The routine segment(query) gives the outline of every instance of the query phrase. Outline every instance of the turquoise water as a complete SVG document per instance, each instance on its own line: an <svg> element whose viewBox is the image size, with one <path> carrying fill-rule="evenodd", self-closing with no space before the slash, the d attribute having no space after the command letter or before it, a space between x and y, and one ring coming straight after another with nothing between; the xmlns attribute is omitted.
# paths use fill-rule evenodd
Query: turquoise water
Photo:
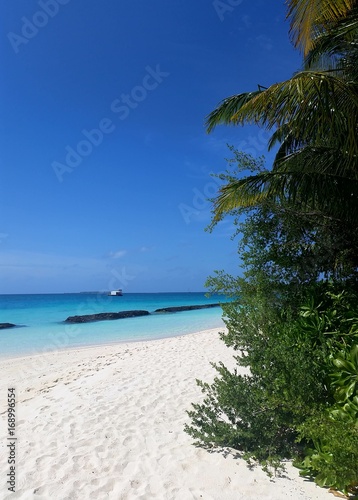
<svg viewBox="0 0 358 500"><path fill-rule="evenodd" d="M125 294L121 297L110 297L104 294L88 293L78 294L0 295L0 323L13 323L22 327L0 330L0 356L19 356L69 348L131 341L148 340L187 334L202 330L224 326L221 318L222 312L220 307L215 308L164 314L154 314L149 316L81 324L66 324L62 322L69 316L140 309L153 313L155 309L176 306L201 305L226 301L223 297L214 295L209 298L204 293L185 293Z"/></svg>

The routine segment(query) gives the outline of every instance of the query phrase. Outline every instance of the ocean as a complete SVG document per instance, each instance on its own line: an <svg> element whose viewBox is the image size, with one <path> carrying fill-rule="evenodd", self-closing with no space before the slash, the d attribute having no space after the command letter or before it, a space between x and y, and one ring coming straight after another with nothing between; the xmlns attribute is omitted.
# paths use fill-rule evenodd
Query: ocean
<svg viewBox="0 0 358 500"><path fill-rule="evenodd" d="M179 306L203 305L227 301L223 296L213 295L208 298L203 291L192 293L130 293L117 297L112 297L99 293L40 294L22 295L0 295L0 323L14 323L18 327L0 330L0 357L10 357L31 355L70 348L125 342L149 340L177 336L223 326L221 307L162 314L154 313L156 309ZM145 310L155 314L148 316L75 324L63 323L68 316L91 314L105 312L117 312L129 310Z"/></svg>

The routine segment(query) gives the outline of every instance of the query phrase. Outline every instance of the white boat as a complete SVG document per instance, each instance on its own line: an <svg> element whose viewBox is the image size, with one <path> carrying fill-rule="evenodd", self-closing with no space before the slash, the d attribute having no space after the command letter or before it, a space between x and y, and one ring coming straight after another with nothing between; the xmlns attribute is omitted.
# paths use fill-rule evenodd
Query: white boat
<svg viewBox="0 0 358 500"><path fill-rule="evenodd" d="M123 294L122 289L120 289L116 290L110 291L108 295L111 296L122 296Z"/></svg>

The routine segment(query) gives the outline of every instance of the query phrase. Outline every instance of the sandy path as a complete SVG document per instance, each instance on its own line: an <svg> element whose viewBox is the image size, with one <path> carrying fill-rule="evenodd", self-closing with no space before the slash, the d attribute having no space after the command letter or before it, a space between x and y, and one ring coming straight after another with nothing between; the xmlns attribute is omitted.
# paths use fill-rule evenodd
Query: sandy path
<svg viewBox="0 0 358 500"><path fill-rule="evenodd" d="M184 423L188 421L186 413L192 402L202 400L202 395L195 382L196 378L211 382L215 373L209 362L222 360L227 366L233 366L232 352L219 340L216 329L185 336L155 341L107 346L62 352L11 360L0 360L1 379L0 398L1 427L0 431L1 463L0 498L43 499L73 500L78 499L168 500L313 499L333 498L327 492L300 478L296 469L288 466L287 477L271 480L259 468L249 471L244 461L217 453L211 453L193 446L191 438L183 432ZM7 490L8 459L6 413L7 387L16 387L16 494Z"/></svg>

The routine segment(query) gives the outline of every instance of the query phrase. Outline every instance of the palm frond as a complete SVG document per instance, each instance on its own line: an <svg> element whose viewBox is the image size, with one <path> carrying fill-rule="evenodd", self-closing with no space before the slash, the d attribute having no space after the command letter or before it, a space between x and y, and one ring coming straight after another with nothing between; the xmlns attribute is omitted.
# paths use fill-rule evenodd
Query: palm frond
<svg viewBox="0 0 358 500"><path fill-rule="evenodd" d="M312 46L304 61L304 67L308 69L317 68L336 68L338 63L343 59L350 59L352 52L356 51L358 36L358 7L355 7L346 17L341 19L335 24L312 40ZM346 65L341 65L342 69Z"/></svg>
<svg viewBox="0 0 358 500"><path fill-rule="evenodd" d="M328 145L316 147L306 145L299 150L287 155L284 149L276 155L272 170L253 175L237 180L232 180L226 185L221 188L220 194L216 201L215 212L220 219L225 214L236 208L257 206L267 200L277 203L284 201L294 205L298 203L303 210L317 210L332 218L355 222L358 218L358 158L348 156L345 152Z"/></svg>
<svg viewBox="0 0 358 500"><path fill-rule="evenodd" d="M268 129L276 128L281 129L288 124L292 135L300 138L303 142L307 140L315 142L325 136L327 140L334 140L338 136L344 134L345 147L358 154L357 133L358 101L358 85L353 82L348 82L331 74L322 72L304 71L295 75L289 80L275 84L263 91L247 94L240 94L223 101L207 120L211 129L220 123L230 124L234 125L248 123L262 126Z"/></svg>
<svg viewBox="0 0 358 500"><path fill-rule="evenodd" d="M315 173L329 177L340 177L354 181L358 181L358 157L349 155L347 152L328 144L322 146L305 145L300 148L295 147L290 153L289 148L282 146L282 151L276 155L273 165L273 171L286 173L292 171L301 172L307 174Z"/></svg>
<svg viewBox="0 0 358 500"><path fill-rule="evenodd" d="M208 115L206 121L207 133L211 132L216 126L220 124L224 124L228 125L231 121L233 116L235 116L239 109L247 103L256 96L263 92L263 87L259 86L259 90L253 92L243 93L231 96L221 101L215 110Z"/></svg>
<svg viewBox="0 0 358 500"><path fill-rule="evenodd" d="M320 33L330 24L347 15L355 7L355 0L287 0L288 8L288 12L287 17L290 18L290 32L294 43L296 47L300 47L306 56L311 49L314 38Z"/></svg>
<svg viewBox="0 0 358 500"><path fill-rule="evenodd" d="M294 136L292 131L295 127L292 126L292 124L287 123L278 128L277 128L270 138L268 142L268 150L270 151L278 144L280 145L278 154L284 154L285 156L301 148L307 144L307 141L303 141L302 138Z"/></svg>
<svg viewBox="0 0 358 500"><path fill-rule="evenodd" d="M237 208L256 207L267 201L298 206L304 211L311 210L336 220L356 223L358 219L358 11L357 0L287 0L288 16L291 20L291 33L297 46L301 46L306 54L305 67L310 68L296 74L290 79L250 93L239 94L226 99L207 117L208 132L219 124L243 125L254 124L273 131L268 145L269 149L279 145L271 171L266 171L240 179L233 178L222 188L214 206L215 219L220 220L224 214Z"/></svg>
<svg viewBox="0 0 358 500"><path fill-rule="evenodd" d="M292 206L299 205L302 212L314 210L334 219L356 222L358 214L358 180L324 174L313 171L303 173L297 170L285 171L267 172L237 180L222 187L214 205L215 220L219 220L226 214L240 207L255 207L267 201L279 203L284 200Z"/></svg>

